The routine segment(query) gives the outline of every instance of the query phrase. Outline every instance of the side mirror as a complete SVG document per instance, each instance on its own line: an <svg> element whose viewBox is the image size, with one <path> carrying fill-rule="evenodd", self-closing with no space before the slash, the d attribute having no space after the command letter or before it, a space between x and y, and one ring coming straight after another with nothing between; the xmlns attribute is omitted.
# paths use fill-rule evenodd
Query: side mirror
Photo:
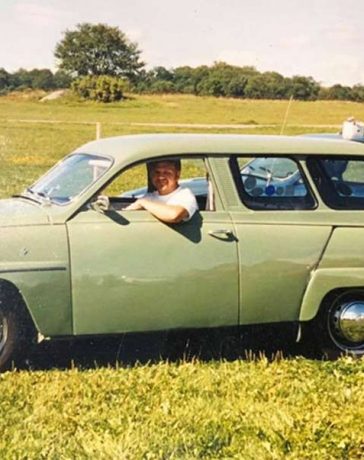
<svg viewBox="0 0 364 460"><path fill-rule="evenodd" d="M104 195L99 195L95 201L91 202L91 208L98 212L103 213L109 210L110 208L110 201L108 197Z"/></svg>

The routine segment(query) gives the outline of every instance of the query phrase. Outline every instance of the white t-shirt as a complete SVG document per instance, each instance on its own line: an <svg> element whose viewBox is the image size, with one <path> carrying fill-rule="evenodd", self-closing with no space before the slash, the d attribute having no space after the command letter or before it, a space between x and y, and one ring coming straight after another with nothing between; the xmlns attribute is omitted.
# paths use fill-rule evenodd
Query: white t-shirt
<svg viewBox="0 0 364 460"><path fill-rule="evenodd" d="M185 218L184 221L190 220L194 214L198 209L198 205L195 197L191 190L187 188L183 188L179 187L171 193L166 195L160 195L157 191L148 193L143 197L145 198L156 201L171 205L181 206L181 207L185 208L188 213L188 217Z"/></svg>

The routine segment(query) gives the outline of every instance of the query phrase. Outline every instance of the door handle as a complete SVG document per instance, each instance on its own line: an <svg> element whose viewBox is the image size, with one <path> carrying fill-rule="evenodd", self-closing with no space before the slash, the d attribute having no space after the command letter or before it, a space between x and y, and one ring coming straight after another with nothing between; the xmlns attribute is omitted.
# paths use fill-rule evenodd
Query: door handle
<svg viewBox="0 0 364 460"><path fill-rule="evenodd" d="M223 229L209 230L208 233L210 236L219 238L223 237L230 238L234 236L232 230L221 228Z"/></svg>

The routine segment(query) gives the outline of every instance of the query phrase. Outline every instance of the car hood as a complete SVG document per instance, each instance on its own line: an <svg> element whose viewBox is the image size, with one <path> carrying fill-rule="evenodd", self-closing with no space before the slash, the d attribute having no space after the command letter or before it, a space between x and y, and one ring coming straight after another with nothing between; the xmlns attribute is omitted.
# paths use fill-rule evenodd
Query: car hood
<svg viewBox="0 0 364 460"><path fill-rule="evenodd" d="M49 224L49 216L42 205L22 198L11 198L0 200L0 226L4 227L4 226L29 225L34 225Z"/></svg>

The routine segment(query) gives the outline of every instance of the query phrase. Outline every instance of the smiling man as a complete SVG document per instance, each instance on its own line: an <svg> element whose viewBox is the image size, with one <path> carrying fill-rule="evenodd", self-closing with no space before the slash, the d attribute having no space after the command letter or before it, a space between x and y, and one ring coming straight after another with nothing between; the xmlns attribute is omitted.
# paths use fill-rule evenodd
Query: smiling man
<svg viewBox="0 0 364 460"><path fill-rule="evenodd" d="M180 176L181 168L180 160L167 160L150 163L150 179L156 191L147 194L130 205L125 209L130 210L146 210L163 222L170 223L177 223L189 220L198 209L196 198L190 190L185 188L183 189L179 186L178 181Z"/></svg>

